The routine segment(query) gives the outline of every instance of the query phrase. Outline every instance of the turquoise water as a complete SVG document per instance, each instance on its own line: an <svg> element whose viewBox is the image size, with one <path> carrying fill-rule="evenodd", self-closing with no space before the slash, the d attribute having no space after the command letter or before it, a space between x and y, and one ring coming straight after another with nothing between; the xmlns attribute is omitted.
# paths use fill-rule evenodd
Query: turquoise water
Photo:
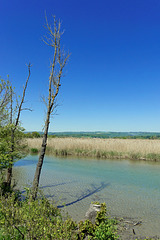
<svg viewBox="0 0 160 240"><path fill-rule="evenodd" d="M46 156L44 162L40 183L41 188L46 196L53 199L57 205L61 208L65 202L66 205L65 210L76 220L80 220L84 218L85 213L89 207L90 203L94 201L106 202L110 215L120 217L135 218L137 221L142 220L143 224L139 229L147 234L156 234L160 236L160 163L150 163L137 161L117 160L104 160L88 159L66 158L59 158L51 156ZM38 160L38 156L27 156L26 158L16 163L14 169L14 176L20 189L23 191L25 186L31 184L35 172L36 164Z"/></svg>

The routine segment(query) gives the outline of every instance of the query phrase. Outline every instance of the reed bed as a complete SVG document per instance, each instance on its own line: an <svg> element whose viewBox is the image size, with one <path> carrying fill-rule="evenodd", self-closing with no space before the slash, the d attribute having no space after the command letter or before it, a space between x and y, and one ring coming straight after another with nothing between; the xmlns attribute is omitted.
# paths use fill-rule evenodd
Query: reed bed
<svg viewBox="0 0 160 240"><path fill-rule="evenodd" d="M58 155L65 155L88 156L102 158L109 158L138 159L149 160L160 161L160 140L136 139L109 139L87 138L73 138L49 138L47 144L47 153ZM40 137L35 139L26 139L28 144L28 149L35 149L40 150L42 140Z"/></svg>

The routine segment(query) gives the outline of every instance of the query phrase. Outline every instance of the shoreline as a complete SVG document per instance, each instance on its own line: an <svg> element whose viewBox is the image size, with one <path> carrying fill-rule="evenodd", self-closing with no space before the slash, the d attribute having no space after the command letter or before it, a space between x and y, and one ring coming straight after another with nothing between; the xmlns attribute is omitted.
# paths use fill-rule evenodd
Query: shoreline
<svg viewBox="0 0 160 240"><path fill-rule="evenodd" d="M112 214L112 210L111 208L108 214L107 212L107 216L111 219L113 219L117 221L117 229L116 231L119 236L118 240L119 239L124 240L129 240L127 239L134 240L156 240L160 239L160 233L155 234L154 231L155 230L149 231L148 228L148 224L145 219L140 218L136 217L129 216L119 215ZM66 207L65 210L62 211L62 214L64 214L64 216L68 213L71 218L77 223L81 221L85 221L86 219L85 214L84 217L76 218L73 213L70 210L69 213Z"/></svg>
<svg viewBox="0 0 160 240"><path fill-rule="evenodd" d="M160 140L154 140L126 139L97 139L99 138L94 139L88 138L52 138L54 139L49 138L47 143L46 154L51 154L57 156L61 156L65 157L69 156L82 157L90 157L100 159L121 159L134 160L149 161L160 162ZM34 138L32 139L25 139L28 147L27 152L32 154L33 153L39 153L41 146L42 138Z"/></svg>

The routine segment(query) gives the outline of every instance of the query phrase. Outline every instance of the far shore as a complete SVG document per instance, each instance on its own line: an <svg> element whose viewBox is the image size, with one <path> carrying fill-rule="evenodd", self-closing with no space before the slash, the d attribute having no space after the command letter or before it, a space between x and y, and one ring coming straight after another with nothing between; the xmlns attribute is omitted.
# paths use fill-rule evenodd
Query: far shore
<svg viewBox="0 0 160 240"><path fill-rule="evenodd" d="M134 160L155 161L160 161L160 140L138 139L116 139L110 138L112 139L88 138L77 138L67 137L65 138L48 138L46 153L51 154L58 156L67 156L90 157L106 159L129 159ZM40 151L42 140L41 138L27 138L28 152L31 153L37 153Z"/></svg>

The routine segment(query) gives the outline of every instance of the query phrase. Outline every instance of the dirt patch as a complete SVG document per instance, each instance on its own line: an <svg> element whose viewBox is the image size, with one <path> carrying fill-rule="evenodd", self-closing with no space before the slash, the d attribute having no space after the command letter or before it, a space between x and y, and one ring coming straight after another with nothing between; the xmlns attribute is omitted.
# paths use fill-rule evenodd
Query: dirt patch
<svg viewBox="0 0 160 240"><path fill-rule="evenodd" d="M126 240L136 240L150 239L155 240L160 239L160 236L146 236L144 231L143 228L143 221L137 219L129 218L123 217L125 218L116 218L118 221L118 227L117 232L120 237L119 239Z"/></svg>

